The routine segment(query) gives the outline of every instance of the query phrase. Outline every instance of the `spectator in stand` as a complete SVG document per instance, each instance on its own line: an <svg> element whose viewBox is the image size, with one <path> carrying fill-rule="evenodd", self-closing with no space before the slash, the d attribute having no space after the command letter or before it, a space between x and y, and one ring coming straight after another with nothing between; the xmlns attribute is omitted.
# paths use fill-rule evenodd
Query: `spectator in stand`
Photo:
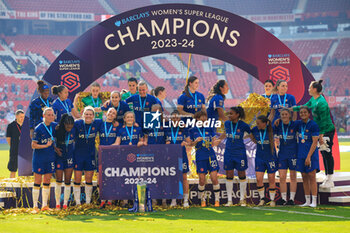
<svg viewBox="0 0 350 233"><path fill-rule="evenodd" d="M18 149L21 132L21 128L24 120L25 115L23 110L17 110L15 114L15 120L8 125L6 132L6 140L10 147L9 156L8 169L10 172L10 178L15 178L18 167Z"/></svg>

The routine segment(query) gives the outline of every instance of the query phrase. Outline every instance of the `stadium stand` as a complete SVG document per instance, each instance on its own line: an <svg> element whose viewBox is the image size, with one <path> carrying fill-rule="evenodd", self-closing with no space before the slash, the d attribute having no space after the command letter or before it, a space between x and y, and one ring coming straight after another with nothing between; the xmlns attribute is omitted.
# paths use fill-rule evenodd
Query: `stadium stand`
<svg viewBox="0 0 350 233"><path fill-rule="evenodd" d="M345 11L345 10L350 8L350 1L346 0L337 0L333 1L325 0L308 0L306 6L306 12L330 12Z"/></svg>
<svg viewBox="0 0 350 233"><path fill-rule="evenodd" d="M206 0L204 5L206 5L218 8L225 9L230 12L241 15L250 15L269 14L273 14L277 13L281 14L286 13L292 13L296 7L298 2L297 0L285 0L281 5L279 0L261 1L250 0L242 1L234 1L230 2L218 1L214 1Z"/></svg>
<svg viewBox="0 0 350 233"><path fill-rule="evenodd" d="M100 5L99 1L91 0L76 0L72 1L68 0L59 0L61 1L51 0L40 1L34 0L4 0L5 4L12 10L25 11L45 11L68 12L81 12L88 13L103 14L107 14L107 11Z"/></svg>
<svg viewBox="0 0 350 233"><path fill-rule="evenodd" d="M36 81L41 78L49 66L56 58L77 36L50 35L27 35L39 33L26 32L0 36L0 80L6 80L0 83L0 123L6 121L8 112L15 110L19 106L28 106L30 99L36 88ZM318 74L314 77L325 79L326 91L325 96L350 96L348 86L350 69L350 38L349 34L338 38L327 34L329 30L321 28L322 32L314 36L318 29L308 30L304 32L295 30L298 35L283 37L284 42L307 66L313 72ZM167 102L173 104L183 89L188 68L189 54L182 53L174 54L160 54L142 58L129 62L127 67L123 65L113 69L101 77L98 81L102 86L103 91L128 89L127 78L133 76L146 81L150 87L163 86L167 89ZM330 16L341 16L350 19L350 0L345 0L305 0L302 8L299 0L285 0L281 5L279 0L259 1L254 0L238 1L218 1L202 0L203 4L235 13L241 15L256 15L293 14L297 12L302 14L301 20L323 16L326 23ZM200 55L193 54L190 63L189 74L197 76L201 79L199 91L206 95L214 83L219 79L225 78L230 88L229 98L225 102L225 106L231 106L237 104L251 92L263 93L263 85L243 71L235 67L228 70L228 64L216 59ZM169 3L174 3L174 1L166 0L153 1L149 0L137 0L124 4L117 0L108 0L98 1L92 0L60 1L48 0L44 1L28 0L1 0L6 10L33 11L78 12L101 14L109 14L106 3L116 14L147 5ZM177 3L199 3L196 1L189 1L181 0ZM349 23L342 26L345 30L350 30ZM311 69L316 65L319 69Z"/></svg>

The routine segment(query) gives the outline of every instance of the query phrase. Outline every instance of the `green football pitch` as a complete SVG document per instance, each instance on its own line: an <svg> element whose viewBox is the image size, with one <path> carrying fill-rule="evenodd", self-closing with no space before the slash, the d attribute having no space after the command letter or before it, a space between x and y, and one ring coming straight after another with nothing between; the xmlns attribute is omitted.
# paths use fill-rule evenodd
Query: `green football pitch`
<svg viewBox="0 0 350 233"><path fill-rule="evenodd" d="M205 208L193 207L186 210L182 209L173 209L143 214L131 214L124 210L102 210L96 209L73 211L68 215L54 213L52 212L48 213L32 214L2 211L0 213L0 232L85 232L197 232L275 232L350 232L350 207L321 206L314 209L310 208L294 207L278 207L274 208L266 207L233 207L227 208L223 207L215 208L209 207ZM8 177L8 172L6 168L8 159L8 146L0 145L0 177ZM350 171L350 152L341 153L341 171ZM350 145L350 142L342 142L341 145Z"/></svg>
<svg viewBox="0 0 350 233"><path fill-rule="evenodd" d="M93 209L64 217L59 217L55 215L43 214L0 214L1 232L95 232L203 232L302 232L350 232L350 207L343 207L323 206L315 209L296 207L280 207L276 208L264 207L225 207L213 208L209 207L205 208L193 207L186 210L180 209L176 209L143 214L130 214L126 210L120 211L105 210L103 211Z"/></svg>

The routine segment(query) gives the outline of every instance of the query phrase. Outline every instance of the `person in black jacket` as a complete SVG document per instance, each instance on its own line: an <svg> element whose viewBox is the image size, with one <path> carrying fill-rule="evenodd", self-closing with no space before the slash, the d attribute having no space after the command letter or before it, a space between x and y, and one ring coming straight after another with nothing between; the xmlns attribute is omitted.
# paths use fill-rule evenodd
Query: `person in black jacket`
<svg viewBox="0 0 350 233"><path fill-rule="evenodd" d="M7 126L6 137L7 143L8 143L10 147L9 156L8 169L10 172L10 178L15 178L18 167L18 149L21 132L21 128L24 120L25 115L23 110L17 110L15 114L16 119Z"/></svg>

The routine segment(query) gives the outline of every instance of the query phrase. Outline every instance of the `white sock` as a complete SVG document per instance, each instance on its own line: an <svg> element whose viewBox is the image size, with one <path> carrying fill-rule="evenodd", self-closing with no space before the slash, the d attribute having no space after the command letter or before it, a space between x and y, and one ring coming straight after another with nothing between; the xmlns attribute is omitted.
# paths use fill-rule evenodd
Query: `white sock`
<svg viewBox="0 0 350 233"><path fill-rule="evenodd" d="M274 201L275 197L275 189L271 190L269 190L269 193L271 201Z"/></svg>
<svg viewBox="0 0 350 233"><path fill-rule="evenodd" d="M313 196L312 194L312 205L317 205L317 196Z"/></svg>
<svg viewBox="0 0 350 233"><path fill-rule="evenodd" d="M297 192L290 192L290 200L293 200L294 201L296 193Z"/></svg>
<svg viewBox="0 0 350 233"><path fill-rule="evenodd" d="M33 207L34 208L38 208L38 202L40 191L40 187L36 187L34 186L32 191Z"/></svg>
<svg viewBox="0 0 350 233"><path fill-rule="evenodd" d="M288 193L284 192L282 193L281 194L282 198L285 202L287 199L287 194Z"/></svg>
<svg viewBox="0 0 350 233"><path fill-rule="evenodd" d="M65 185L64 188L64 200L63 205L67 205L70 195L71 191L71 186L69 185Z"/></svg>
<svg viewBox="0 0 350 233"><path fill-rule="evenodd" d="M56 205L60 205L61 189L62 185L63 184L56 181L55 190L55 195Z"/></svg>
<svg viewBox="0 0 350 233"><path fill-rule="evenodd" d="M218 185L213 185L213 187L215 198L215 202L220 200L220 184L216 184Z"/></svg>
<svg viewBox="0 0 350 233"><path fill-rule="evenodd" d="M247 181L248 180L244 179L240 180L242 179L239 180L240 184L240 200L244 200L246 195Z"/></svg>
<svg viewBox="0 0 350 233"><path fill-rule="evenodd" d="M76 205L80 205L81 203L80 197L81 195L81 189L80 185L74 185L73 189L75 202L76 202Z"/></svg>
<svg viewBox="0 0 350 233"><path fill-rule="evenodd" d="M90 204L91 203L91 199L93 187L92 185L86 185L85 187L86 203L86 204Z"/></svg>
<svg viewBox="0 0 350 233"><path fill-rule="evenodd" d="M259 192L260 199L262 199L266 196L264 195L265 193L265 187L263 186L262 188L258 189L258 194Z"/></svg>
<svg viewBox="0 0 350 233"><path fill-rule="evenodd" d="M199 195L199 199L201 199L201 200L205 199L204 191L205 187L206 186L202 185L204 186L198 185Z"/></svg>
<svg viewBox="0 0 350 233"><path fill-rule="evenodd" d="M327 175L328 179L327 180L332 182L333 180L333 174L329 175Z"/></svg>
<svg viewBox="0 0 350 233"><path fill-rule="evenodd" d="M42 193L42 207L44 207L48 205L48 201L50 193L50 186L43 186Z"/></svg>
<svg viewBox="0 0 350 233"><path fill-rule="evenodd" d="M306 202L305 202L308 206L310 203L310 195L305 195L305 198Z"/></svg>
<svg viewBox="0 0 350 233"><path fill-rule="evenodd" d="M189 194L184 194L183 196L184 202L188 202Z"/></svg>
<svg viewBox="0 0 350 233"><path fill-rule="evenodd" d="M226 179L226 190L227 194L228 202L232 202L232 198L233 186L233 179L230 180Z"/></svg>

